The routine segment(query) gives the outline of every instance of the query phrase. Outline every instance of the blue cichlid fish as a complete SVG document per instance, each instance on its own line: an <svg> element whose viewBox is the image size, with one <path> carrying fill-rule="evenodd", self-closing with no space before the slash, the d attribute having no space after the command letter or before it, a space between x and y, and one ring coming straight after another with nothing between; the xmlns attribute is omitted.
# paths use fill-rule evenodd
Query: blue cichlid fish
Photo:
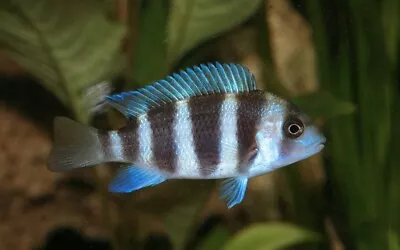
<svg viewBox="0 0 400 250"><path fill-rule="evenodd" d="M215 63L188 68L137 90L108 96L107 100L109 104L125 115L128 121L127 126L115 131L103 131L77 123L67 118L57 117L54 123L55 143L49 158L49 168L53 171L62 171L109 162L129 163L128 167L121 168L109 185L109 191L124 193L159 184L169 179L218 179L227 178L221 183L220 197L225 200L229 209L243 200L249 178L270 172L316 154L323 149L325 138L312 123L310 119L293 104L274 95L257 89L255 79L248 69L238 64L225 64Z"/></svg>

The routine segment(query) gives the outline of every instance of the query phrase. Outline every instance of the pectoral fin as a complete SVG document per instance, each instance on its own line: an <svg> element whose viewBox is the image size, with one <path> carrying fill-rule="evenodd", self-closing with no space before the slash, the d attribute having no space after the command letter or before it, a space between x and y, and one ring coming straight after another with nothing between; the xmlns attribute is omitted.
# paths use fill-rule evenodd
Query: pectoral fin
<svg viewBox="0 0 400 250"><path fill-rule="evenodd" d="M132 166L122 168L117 174L112 181L109 186L109 192L124 193L131 192L150 186L154 186L163 182L168 179L158 171L154 169L148 168L143 168Z"/></svg>
<svg viewBox="0 0 400 250"><path fill-rule="evenodd" d="M237 177L235 178L229 178L225 180L221 183L220 192L220 198L224 200L227 204L228 208L230 208L242 202L243 199L246 191L248 179L245 177Z"/></svg>

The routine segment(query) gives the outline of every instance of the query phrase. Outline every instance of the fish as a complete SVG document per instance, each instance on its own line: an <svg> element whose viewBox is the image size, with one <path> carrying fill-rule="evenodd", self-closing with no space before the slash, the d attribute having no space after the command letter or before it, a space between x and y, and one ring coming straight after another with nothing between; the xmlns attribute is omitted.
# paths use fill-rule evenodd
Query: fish
<svg viewBox="0 0 400 250"><path fill-rule="evenodd" d="M170 179L220 179L219 195L229 208L241 203L244 199L249 179L289 165L315 155L323 149L326 139L309 117L291 102L274 94L257 88L255 78L248 68L240 64L212 62L186 68L136 90L108 95L105 103L124 115L127 122L125 126L116 130L102 130L82 124L66 117L55 117L54 122L54 141L48 162L48 167L51 171L60 172L114 161L122 165L110 182L108 188L111 193L130 193L140 189L161 184Z"/></svg>

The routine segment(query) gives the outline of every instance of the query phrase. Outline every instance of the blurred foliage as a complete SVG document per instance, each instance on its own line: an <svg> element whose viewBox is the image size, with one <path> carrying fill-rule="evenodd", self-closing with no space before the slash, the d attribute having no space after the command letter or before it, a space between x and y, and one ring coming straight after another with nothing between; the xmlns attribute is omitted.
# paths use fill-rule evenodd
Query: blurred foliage
<svg viewBox="0 0 400 250"><path fill-rule="evenodd" d="M71 1L53 0L28 1L20 0L18 1L0 1L0 44L5 45L7 54L19 63L32 74L40 79L45 86L49 90L61 100L63 104L70 108L76 118L83 122L89 121L89 111L91 103L87 104L83 94L88 87L110 77L118 69L120 53L119 49L124 29L123 26L107 20L102 3L94 0L83 1L75 0Z"/></svg>
<svg viewBox="0 0 400 250"><path fill-rule="evenodd" d="M200 215L204 205L207 200L210 193L215 188L215 182L211 181L197 180L199 181L183 180L171 180L166 185L156 187L151 191L147 192L147 196L142 200L138 200L131 205L145 213L151 213L151 215L156 216L162 221L164 222L166 230L175 249L184 249L187 241L194 232L201 218Z"/></svg>
<svg viewBox="0 0 400 250"><path fill-rule="evenodd" d="M219 226L215 227L208 237L196 248L199 250L210 250L223 249L224 245L227 243L231 236L229 232L226 228Z"/></svg>
<svg viewBox="0 0 400 250"><path fill-rule="evenodd" d="M230 240L222 249L225 250L242 250L246 249L251 250L270 250L281 249L296 243L301 243L307 241L316 241L319 237L314 233L310 232L289 224L272 222L265 224L255 224L247 228L242 231L237 235Z"/></svg>
<svg viewBox="0 0 400 250"><path fill-rule="evenodd" d="M333 218L336 227L346 247L354 249L394 249L400 246L389 246L389 234L393 244L399 236L399 192L400 174L398 169L399 161L393 155L397 154L400 147L399 131L399 76L398 53L400 32L398 14L399 4L398 0L368 1L351 0L331 2L324 0L320 1L299 1L306 6L305 12L313 27L318 59L318 68L320 81L323 87L337 97L357 104L357 112L350 116L340 117L329 122L326 127L329 138L329 164L326 169L328 182L329 213Z"/></svg>
<svg viewBox="0 0 400 250"><path fill-rule="evenodd" d="M181 59L182 55L192 49L200 43L217 35L241 23L256 11L262 1L258 0L249 1L245 0L220 1L206 0L172 0L171 5L170 16L168 26L168 49L167 58L170 65L174 64L177 60Z"/></svg>
<svg viewBox="0 0 400 250"><path fill-rule="evenodd" d="M166 33L169 8L168 1L163 1L149 0L147 1L137 1L136 5L131 2L128 6L131 13L138 9L138 17L131 17L131 29L138 29L137 31L140 35L131 40L131 45L134 47L131 56L132 65L131 66L131 70L128 74L129 80L126 87L129 89L135 86L142 86L159 79L165 76L168 71ZM135 24L139 21L139 25Z"/></svg>
<svg viewBox="0 0 400 250"><path fill-rule="evenodd" d="M292 102L300 107L303 111L309 115L314 118L322 117L327 118L332 118L341 115L345 115L353 113L355 110L355 106L350 102L340 101L328 92L321 91L319 92L313 93L305 95L295 97L291 99Z"/></svg>
<svg viewBox="0 0 400 250"><path fill-rule="evenodd" d="M326 216L331 217L340 239L348 249L399 249L400 234L400 173L397 153L400 145L399 49L400 31L399 0L384 0L294 1L311 24L318 60L318 76L323 90L302 96L290 96L280 83L273 71L275 65L271 56L267 19L268 5L262 0L248 1L174 0L168 1L148 0L128 1L128 24L117 23L107 18L106 10L111 2L90 0L82 1L41 0L33 1L0 1L0 44L4 45L7 53L38 79L73 112L76 119L86 123L91 119L91 108L104 89L110 89L103 84L123 69L123 57L119 51L124 31L128 30L128 53L125 67L129 73L124 89L133 89L163 77L179 65L203 63L206 59L204 46L247 21L251 21L258 31L257 41L264 81L269 90L289 98L314 118L324 118L328 141L325 157L327 181L324 195L312 196L310 189L304 188L297 171L288 171L296 218L292 220L307 230L287 223L259 222L237 229L219 225L203 238L197 249L282 249L305 243L317 246L329 238L322 225ZM119 208L119 223L114 232L120 242L114 242L115 249L133 249L147 232L133 216L147 213L161 221L175 248L183 250L198 226L204 206L215 186L215 182L175 181L125 196L124 209Z"/></svg>

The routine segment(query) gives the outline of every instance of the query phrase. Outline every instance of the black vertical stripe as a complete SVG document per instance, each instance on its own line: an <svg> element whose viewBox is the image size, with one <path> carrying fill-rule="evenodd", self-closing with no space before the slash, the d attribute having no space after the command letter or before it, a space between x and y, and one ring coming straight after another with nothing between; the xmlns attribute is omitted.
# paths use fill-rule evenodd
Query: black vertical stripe
<svg viewBox="0 0 400 250"><path fill-rule="evenodd" d="M138 126L138 122L137 118L133 118L135 119L130 119L125 127L119 130L118 129L118 134L120 137L122 145L122 151L123 159L126 161L130 162L134 162L138 159L139 155L139 143Z"/></svg>
<svg viewBox="0 0 400 250"><path fill-rule="evenodd" d="M102 148L102 153L103 151L105 161L109 161L113 159L112 153L111 153L109 132L105 131L99 131L98 137Z"/></svg>
<svg viewBox="0 0 400 250"><path fill-rule="evenodd" d="M292 150L293 146L293 143L290 143L290 140L292 140L285 135L285 131L282 131L283 135L281 140L279 144L278 144L280 148L279 149L279 155L282 157L288 156ZM285 124L285 123L290 117L297 116L300 111L298 107L292 104L288 103L288 104L285 109L285 113L283 115L283 124Z"/></svg>
<svg viewBox="0 0 400 250"><path fill-rule="evenodd" d="M251 91L253 92L240 94L237 98L238 102L237 127L238 148L239 156L239 163L240 161L238 172L241 173L246 173L251 162L254 158L249 155L250 152L255 152L256 148L256 139L257 127L260 122L262 115L263 109L268 103L266 96L260 91Z"/></svg>
<svg viewBox="0 0 400 250"><path fill-rule="evenodd" d="M151 125L152 133L153 155L156 166L161 169L168 172L173 173L176 171L177 158L176 153L176 149L174 141L174 132L173 123L176 111L175 107L175 103L168 103L162 107L150 111L148 115L148 119Z"/></svg>
<svg viewBox="0 0 400 250"><path fill-rule="evenodd" d="M129 122L127 126L121 129L116 131L118 136L120 137L121 145L120 145L122 153L122 158L117 158L113 152L113 148L117 145L112 145L111 132L101 131L98 136L102 149L103 154L104 152L104 157L107 161L128 162L132 162L132 163L136 161L138 156L138 150L139 148L137 134L137 125L136 121L134 122Z"/></svg>
<svg viewBox="0 0 400 250"><path fill-rule="evenodd" d="M213 173L220 162L220 143L221 139L220 126L220 113L223 102L225 98L225 94L215 94L215 95L192 97L189 101L189 105L192 123L192 130L195 152L198 158L200 166L200 172L203 176L207 176Z"/></svg>

